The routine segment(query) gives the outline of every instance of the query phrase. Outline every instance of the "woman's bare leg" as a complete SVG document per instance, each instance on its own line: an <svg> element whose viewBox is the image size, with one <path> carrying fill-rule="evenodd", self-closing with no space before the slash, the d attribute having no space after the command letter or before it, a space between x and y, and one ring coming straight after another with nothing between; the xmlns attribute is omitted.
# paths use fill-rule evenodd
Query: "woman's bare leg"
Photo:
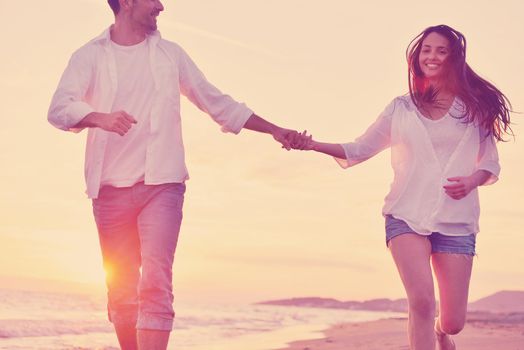
<svg viewBox="0 0 524 350"><path fill-rule="evenodd" d="M432 256L432 262L439 290L439 316L434 327L438 335L439 346L441 350L454 350L455 348L449 335L453 335L458 333L463 329L466 319L467 306L469 286L472 268L473 256L462 254L440 253L434 253Z"/></svg>
<svg viewBox="0 0 524 350"><path fill-rule="evenodd" d="M431 252L431 244L426 237L415 234L407 234L397 236L390 240L388 244L395 262L407 294L409 309L408 332L410 347L411 350L434 350L436 344L434 327L435 313L435 297L433 279L430 262Z"/></svg>

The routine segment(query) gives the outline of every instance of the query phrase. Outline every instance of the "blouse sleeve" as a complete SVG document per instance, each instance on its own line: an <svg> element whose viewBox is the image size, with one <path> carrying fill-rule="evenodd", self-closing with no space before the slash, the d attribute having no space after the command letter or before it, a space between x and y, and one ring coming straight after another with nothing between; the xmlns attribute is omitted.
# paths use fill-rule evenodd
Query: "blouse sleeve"
<svg viewBox="0 0 524 350"><path fill-rule="evenodd" d="M364 134L357 138L352 142L341 144L345 154L346 159L334 158L342 168L347 168L360 163L374 156L390 146L391 142L391 129L392 119L395 109L395 101L390 103L378 117L374 123L368 128Z"/></svg>
<svg viewBox="0 0 524 350"><path fill-rule="evenodd" d="M491 173L490 178L482 185L491 185L497 181L500 173L501 168L500 167L498 153L494 137L490 135L486 137L484 135L480 135L480 143L479 152L477 160L477 170L485 170Z"/></svg>

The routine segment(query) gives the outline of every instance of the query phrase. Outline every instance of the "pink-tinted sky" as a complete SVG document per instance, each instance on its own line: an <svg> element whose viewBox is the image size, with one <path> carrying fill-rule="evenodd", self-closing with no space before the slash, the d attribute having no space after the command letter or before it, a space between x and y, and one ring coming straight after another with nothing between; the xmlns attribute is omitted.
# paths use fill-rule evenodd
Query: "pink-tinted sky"
<svg viewBox="0 0 524 350"><path fill-rule="evenodd" d="M523 21L524 6L521 1L443 1L432 3L417 1L385 1L354 4L350 1L248 0L181 0L165 3L166 11L160 15L159 26L163 36L182 45L216 86L252 107L257 113L282 126L309 130L319 140L338 142L350 141L364 130L391 99L407 92L404 52L408 42L426 26L445 23L457 28L468 37L468 60L475 70L501 88L512 101L515 110L524 111ZM383 241L383 221L379 213L392 176L387 152L351 170L342 171L333 160L319 154L282 151L270 137L246 131L237 136L222 134L209 118L184 100L183 105L184 136L190 173L183 226L175 264L175 284L179 297L251 301L270 298L316 295L350 299L403 296L403 289ZM103 280L96 231L91 215L90 203L83 193L83 154L85 135L64 134L47 124L46 115L49 100L72 51L100 32L112 21L112 15L104 0L1 1L0 5L0 27L4 33L0 87L4 117L0 135L0 213L0 276L76 281L102 286ZM522 229L524 188L522 181L524 151L520 137L524 132L521 122L515 126L516 141L498 145L503 169L498 184L481 190L482 211L481 228L471 290L472 299L502 289L524 289L524 271L521 251L524 244Z"/></svg>

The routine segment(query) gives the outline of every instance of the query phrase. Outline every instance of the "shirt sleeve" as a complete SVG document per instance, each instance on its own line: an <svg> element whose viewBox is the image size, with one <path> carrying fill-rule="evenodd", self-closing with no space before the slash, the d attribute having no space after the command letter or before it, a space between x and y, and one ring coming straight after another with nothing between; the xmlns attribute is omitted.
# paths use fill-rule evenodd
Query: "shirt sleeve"
<svg viewBox="0 0 524 350"><path fill-rule="evenodd" d="M392 118L395 106L395 100L389 104L372 125L368 128L364 134L359 137L352 142L341 144L345 154L346 159L334 158L342 168L347 168L360 163L372 157L390 146L391 142L391 130Z"/></svg>
<svg viewBox="0 0 524 350"><path fill-rule="evenodd" d="M501 166L500 168L498 153L494 136L489 134L486 138L482 133L480 136L480 143L479 152L477 160L477 170L484 170L489 171L491 175L488 179L483 185L490 185L497 182L500 174Z"/></svg>
<svg viewBox="0 0 524 350"><path fill-rule="evenodd" d="M204 75L188 55L181 49L179 64L180 81L181 93L185 96L195 105L201 110L211 116L213 120L219 124L223 132L239 133L249 118L254 112L244 104L237 102L228 95L224 94L207 80Z"/></svg>
<svg viewBox="0 0 524 350"><path fill-rule="evenodd" d="M53 96L48 112L48 120L53 126L66 131L72 131L77 132L82 129L74 128L83 118L94 110L85 100L91 81L92 71L88 58L79 51L77 51L72 56L61 78L57 88Z"/></svg>

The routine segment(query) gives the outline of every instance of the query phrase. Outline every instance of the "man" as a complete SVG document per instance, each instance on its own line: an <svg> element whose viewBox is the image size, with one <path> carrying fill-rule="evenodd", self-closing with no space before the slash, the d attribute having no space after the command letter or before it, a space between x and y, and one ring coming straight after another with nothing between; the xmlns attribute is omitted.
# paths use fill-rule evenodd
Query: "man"
<svg viewBox="0 0 524 350"><path fill-rule="evenodd" d="M162 39L157 29L156 18L164 8L159 0L107 0L115 15L115 23L102 34L82 47L73 54L53 97L48 116L50 123L63 130L74 131L88 128L85 169L88 197L93 199L93 211L98 230L108 289L108 315L115 328L122 349L166 349L173 324L172 265L182 217L182 207L185 188L184 181L188 178L181 135L180 112L180 94L184 95L221 125L224 131L238 133L243 128L270 134L286 148L299 137L297 132L278 127L257 116L244 105L223 94L207 81L190 58L177 44Z"/></svg>

